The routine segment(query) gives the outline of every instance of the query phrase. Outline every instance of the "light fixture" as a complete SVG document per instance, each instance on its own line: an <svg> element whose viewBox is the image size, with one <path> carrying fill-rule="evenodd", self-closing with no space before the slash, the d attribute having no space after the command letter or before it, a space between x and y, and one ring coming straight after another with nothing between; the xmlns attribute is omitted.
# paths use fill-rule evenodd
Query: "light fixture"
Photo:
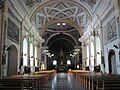
<svg viewBox="0 0 120 90"><path fill-rule="evenodd" d="M81 68L80 67L78 63L77 65L77 69Z"/></svg>
<svg viewBox="0 0 120 90"><path fill-rule="evenodd" d="M57 61L55 59L53 62L53 65L57 65Z"/></svg>
<svg viewBox="0 0 120 90"><path fill-rule="evenodd" d="M54 56L54 54L51 54L51 56Z"/></svg>
<svg viewBox="0 0 120 90"><path fill-rule="evenodd" d="M67 60L67 65L71 65L71 61L69 60Z"/></svg>
<svg viewBox="0 0 120 90"><path fill-rule="evenodd" d="M65 24L67 23L62 23L63 26L67 25Z"/></svg>
<svg viewBox="0 0 120 90"><path fill-rule="evenodd" d="M60 26L60 23L57 23L57 26Z"/></svg>

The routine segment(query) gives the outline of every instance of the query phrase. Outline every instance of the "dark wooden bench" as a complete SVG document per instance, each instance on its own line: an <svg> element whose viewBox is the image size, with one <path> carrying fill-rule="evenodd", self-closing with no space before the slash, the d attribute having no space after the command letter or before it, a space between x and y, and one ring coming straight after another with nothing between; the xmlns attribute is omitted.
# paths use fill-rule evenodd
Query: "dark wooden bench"
<svg viewBox="0 0 120 90"><path fill-rule="evenodd" d="M91 73L81 72L83 73L79 72L81 73L74 73L74 77L76 78L79 83L83 83L81 84L89 90L120 90L120 75L113 75L107 74L95 73Z"/></svg>
<svg viewBox="0 0 120 90"><path fill-rule="evenodd" d="M33 83L35 82L35 78L34 80L32 79L0 79L0 90L8 90L6 89L13 90L17 90L30 89L32 90L33 88Z"/></svg>
<svg viewBox="0 0 120 90"><path fill-rule="evenodd" d="M46 75L46 73L40 74L26 75L18 75L11 77L0 79L0 90L26 90L24 89L31 90L40 90L40 89L46 82L52 78L54 73L52 71L51 73L47 73Z"/></svg>

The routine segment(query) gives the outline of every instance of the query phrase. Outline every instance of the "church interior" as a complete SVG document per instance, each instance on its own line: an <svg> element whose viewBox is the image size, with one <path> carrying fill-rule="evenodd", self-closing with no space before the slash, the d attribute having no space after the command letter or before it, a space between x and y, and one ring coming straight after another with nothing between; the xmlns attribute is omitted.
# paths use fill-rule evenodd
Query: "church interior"
<svg viewBox="0 0 120 90"><path fill-rule="evenodd" d="M120 0L0 0L0 62L0 90L120 90L120 25Z"/></svg>

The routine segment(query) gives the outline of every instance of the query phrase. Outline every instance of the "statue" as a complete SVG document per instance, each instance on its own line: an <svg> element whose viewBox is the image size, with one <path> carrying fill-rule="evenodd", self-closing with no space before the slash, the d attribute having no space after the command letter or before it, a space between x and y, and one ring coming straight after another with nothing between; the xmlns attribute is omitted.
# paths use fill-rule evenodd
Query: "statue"
<svg viewBox="0 0 120 90"><path fill-rule="evenodd" d="M6 61L6 54L3 50L2 57L2 64L5 65Z"/></svg>

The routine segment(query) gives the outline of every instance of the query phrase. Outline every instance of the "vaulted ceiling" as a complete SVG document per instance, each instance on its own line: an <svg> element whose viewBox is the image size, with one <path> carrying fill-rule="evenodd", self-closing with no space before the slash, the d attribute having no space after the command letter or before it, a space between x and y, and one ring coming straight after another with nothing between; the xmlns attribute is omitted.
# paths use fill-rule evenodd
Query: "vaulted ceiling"
<svg viewBox="0 0 120 90"><path fill-rule="evenodd" d="M51 27L50 23L49 26L47 24L51 22L54 21L60 22L59 21L60 19L64 19L66 22L66 20L71 23L75 23L71 25L74 27L75 27L74 24L78 26L81 30L79 31L84 32L85 30L85 28L88 23L92 18L93 14L92 15L92 10L97 1L95 0L21 0L17 1L15 0L14 2L11 0L9 1L12 2L16 5L19 5L19 8L21 8L23 12L27 14L29 16L30 20L36 28L36 30L40 33L43 29L44 27L44 30L49 27L50 25Z"/></svg>
<svg viewBox="0 0 120 90"><path fill-rule="evenodd" d="M73 22L79 26L84 27L85 27L85 25L90 18L84 10L74 4L70 2L54 2L49 4L43 8L38 12L36 13L36 17L38 21L37 23L36 21L37 27L38 28L40 29L43 28L46 23L50 21L60 19L60 18L63 19L63 18L71 21L72 22Z"/></svg>
<svg viewBox="0 0 120 90"><path fill-rule="evenodd" d="M77 27L80 27L82 32L84 32L84 29L88 21L92 19L92 9L95 3L95 0L24 0L26 1L22 1L26 6L29 11L30 17L31 22L36 26L36 28L38 31L44 28L47 24L48 23L55 20L59 22L58 20L61 19L65 19L70 21L68 22L71 22L77 25L79 26ZM48 27L47 25L46 29Z"/></svg>

